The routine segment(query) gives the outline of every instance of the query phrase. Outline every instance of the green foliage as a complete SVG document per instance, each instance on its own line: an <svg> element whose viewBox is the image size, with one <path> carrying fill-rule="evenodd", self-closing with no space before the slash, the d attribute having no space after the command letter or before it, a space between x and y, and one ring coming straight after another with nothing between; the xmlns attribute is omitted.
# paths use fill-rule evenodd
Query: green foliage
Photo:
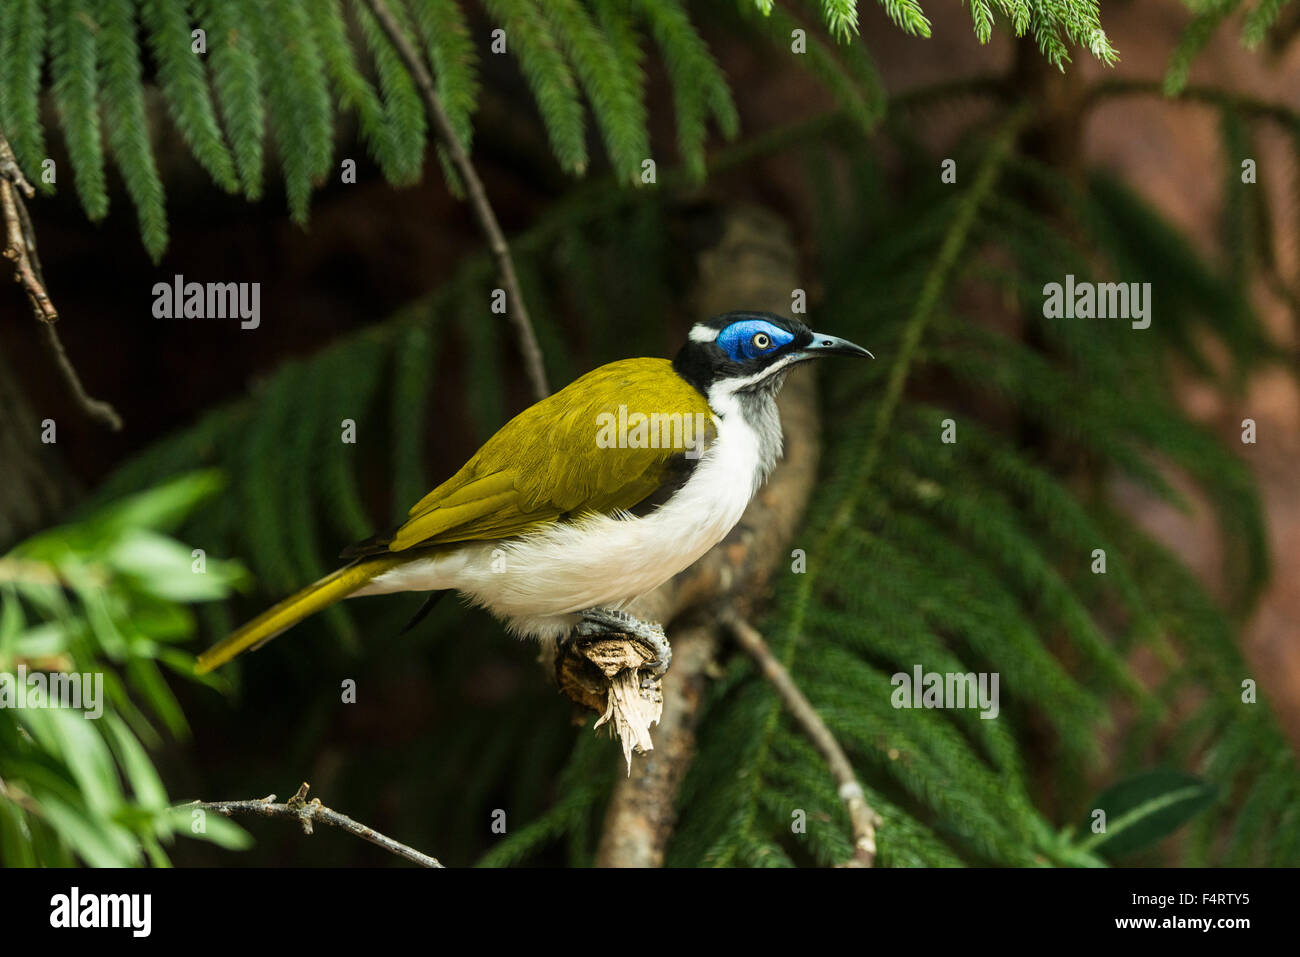
<svg viewBox="0 0 1300 957"><path fill-rule="evenodd" d="M35 675L50 688L55 677L81 675L80 701L25 700L26 707L0 706L0 861L6 866L65 866L80 862L95 866L167 865L165 846L179 834L192 834L190 813L173 809L146 749L161 745L158 721L176 738L188 734L187 722L164 676L164 669L192 679L192 655L177 646L192 636L196 625L187 604L223 600L245 577L238 564L211 559L199 574L191 550L168 534L221 485L214 475L199 473L102 507L77 523L43 532L0 558L0 680L33 688ZM208 820L201 838L232 848L247 846L245 833L224 819Z"/></svg>
<svg viewBox="0 0 1300 957"><path fill-rule="evenodd" d="M1105 813L1105 829L1092 832L1085 843L1091 848L1099 848L1109 859L1125 856L1153 845L1213 803L1214 790L1193 775L1158 768L1118 782L1092 801L1092 808Z"/></svg>
<svg viewBox="0 0 1300 957"><path fill-rule="evenodd" d="M1183 770L1215 790L1181 796L1179 859L1191 863L1293 864L1300 849L1300 775L1266 704L1243 704L1240 683L1248 674L1233 635L1268 573L1260 500L1242 463L1173 404L1171 368L1179 362L1217 388L1235 390L1248 370L1277 357L1246 300L1243 276L1268 258L1207 260L1148 205L1113 178L1096 174L1076 185L1019 150L1016 113L989 141L969 136L956 153L965 186L937 184L928 158L902 184L884 179L850 123L822 129L810 157L844 164L849 175L831 178L814 165L826 289L818 323L874 348L879 361L841 369L828 384L826 454L816 510L794 544L808 552L808 572L780 576L763 631L846 749L883 824L878 837L882 865L1102 865L1106 847L1075 827L1101 783L1159 766ZM421 453L434 430L429 381L457 360L471 370L464 409L439 408L440 435L465 412L480 439L503 419L503 330L485 310L492 266L482 257L469 259L455 279L384 324L279 371L256 397L221 408L117 472L100 492L110 498L184 468L215 464L240 477L239 491L197 518L187 535L213 552L246 554L272 597L320 573L333 547L395 517L439 476L421 476ZM846 818L825 767L752 664L735 659L712 691L669 860L679 864L781 865L842 862L851 851ZM663 327L676 252L661 200L595 185L563 201L513 245L544 345L566 315L585 333L546 350L556 382L601 360L674 348ZM573 864L589 863L619 755L584 729L557 780L555 800L515 823L482 863L506 865L560 852ZM1180 470L1212 506L1221 523L1227 602L1218 606L1178 560L1109 504L1115 481L1131 481L1181 507L1168 471ZM509 755L526 755L533 776L560 759L548 746L519 740L527 707L552 715L555 703L538 698L451 734L449 761L465 760L479 794L519 785ZM1042 286L1070 272L1080 279L1152 281L1161 307L1149 329L1133 330L1125 320L1045 319ZM927 671L1000 674L1001 716L990 722L967 710L895 710L891 677L920 663ZM390 515L366 511L361 463L392 460ZM433 619L453 670L463 609ZM1117 709L1133 716L1118 756L1099 747ZM465 795L448 786L426 803L464 814ZM338 442L341 418L363 422L358 447ZM1203 353L1207 337L1224 342L1230 365L1213 365ZM1160 665L1154 682L1132 666L1139 651ZM948 418L957 425L955 444L938 440ZM341 639L351 633L341 611L332 626ZM1094 574L1095 549L1106 553L1106 573ZM793 814L803 811L808 828L792 833Z"/></svg>
<svg viewBox="0 0 1300 957"><path fill-rule="evenodd" d="M1082 46L1104 64L1111 65L1119 58L1100 25L1099 4L1096 0L1081 3L1070 0L969 0L974 30L981 44L989 41L995 19L994 6L1002 14L1016 37L1032 34L1043 55L1054 65L1062 69L1070 61L1069 48L1073 45ZM850 43L859 31L856 0L809 0L818 9L831 36L841 43ZM890 19L905 33L928 38L931 34L930 22L917 0L878 0ZM771 0L738 0L743 8L757 10L764 18L780 14L780 8Z"/></svg>
<svg viewBox="0 0 1300 957"><path fill-rule="evenodd" d="M139 214L141 231L145 246L153 258L158 259L167 245L167 229L162 186L150 147L137 43L133 0L110 0L101 7L102 25L99 37L102 53L100 88L107 138L116 163Z"/></svg>
<svg viewBox="0 0 1300 957"><path fill-rule="evenodd" d="M1164 80L1166 94L1173 96L1182 92L1187 85L1191 65L1225 21L1234 17L1246 6L1244 0L1183 0L1193 15L1170 59ZM1253 4L1242 20L1241 41L1243 46L1252 50L1260 46L1278 25L1279 15L1290 0L1260 0ZM1293 38L1296 27L1294 22L1287 27L1277 31L1283 41Z"/></svg>
<svg viewBox="0 0 1300 957"><path fill-rule="evenodd" d="M221 116L245 195L252 201L261 198L263 179L263 134L266 110L262 89L264 67L259 62L250 30L245 0L196 0L195 22L204 23L210 43L209 60L213 87L221 108ZM169 86L164 72L161 78L165 94Z"/></svg>
<svg viewBox="0 0 1300 957"><path fill-rule="evenodd" d="M54 98L67 144L79 196L86 213L93 222L107 215L108 202L97 95L96 48L96 30L85 3L80 0L54 0L51 6L50 53Z"/></svg>
<svg viewBox="0 0 1300 957"><path fill-rule="evenodd" d="M707 123L710 113L726 139L734 138L739 129L739 119L724 76L702 39L692 26L688 14L679 0L637 0L637 11L644 17L664 59L672 84L678 129L678 150L692 177L702 180L705 174L704 145L707 133Z"/></svg>
<svg viewBox="0 0 1300 957"><path fill-rule="evenodd" d="M223 139L202 59L191 53L190 25L186 6L159 0L145 0L139 6L160 78L159 86L167 102L173 122L198 161L224 190L233 193L239 189L234 163Z"/></svg>
<svg viewBox="0 0 1300 957"><path fill-rule="evenodd" d="M958 151L962 187L934 183L934 164L899 121L858 32L856 3L739 1L743 22L782 54L807 16L827 23L800 60L833 94L847 123L803 126L713 159L715 169L795 140L808 151L826 290L819 323L872 346L880 361L841 371L827 387L828 434L817 508L801 535L809 570L780 577L764 629L776 652L845 747L883 824L878 837L882 865L1092 865L1180 828L1185 863L1286 864L1300 860L1300 776L1266 704L1243 704L1235 630L1269 573L1260 502L1244 465L1171 401L1174 363L1227 392L1275 354L1246 298L1253 276L1277 257L1258 237L1266 208L1228 203L1221 261L1210 261L1119 180L1097 173L1075 183L1019 150L1017 112L988 140L968 136ZM37 97L45 58L80 197L92 219L108 211L101 131L137 208L147 249L156 257L167 241L163 198L147 135L137 20L171 116L198 161L222 188L260 196L269 122L293 217L305 222L312 188L331 172L338 110L355 112L361 140L391 183L413 183L421 176L428 125L412 80L362 2L300 0L271 6L211 0L17 0L0 8L0 120L29 172L44 158ZM192 513L182 534L211 554L246 554L268 599L322 574L338 547L399 516L437 477L423 474L426 444L463 418L481 440L508 415L505 333L484 307L494 274L483 256L469 258L453 280L386 322L281 368L248 397L225 405L126 464L96 494L100 507L193 467L219 466L235 483ZM162 534L193 507L207 480L191 480L124 503L32 541L7 558L54 571L61 585L1 580L0 660L58 658L105 674L112 709L101 725L59 712L0 712L0 851L16 862L163 860L161 842L179 829L143 748L158 742L153 720L181 735L185 722L158 665L188 674L189 655L172 645L194 629L180 602L207 601L219 631L234 570L215 562L201 582L187 571L188 551ZM739 124L726 81L681 0L484 0L489 25L502 28L562 169L585 172L589 109L618 185L634 181L650 146L643 60L652 39L672 85L681 171L660 177L665 192L704 177L709 124L731 138ZM685 784L672 863L769 866L841 863L851 852L847 819L823 763L750 662L733 659L709 696L699 756ZM598 361L673 348L664 324L680 267L662 199L600 183L576 191L512 244L552 378L561 382ZM573 864L588 864L620 759L605 741L555 730L555 701L522 693L508 706L445 731L446 766L465 768L418 803L445 809L448 830L468 834L470 808L509 787L517 822L481 863L504 866L559 851ZM1118 480L1185 507L1169 473L1177 470L1212 507L1223 533L1225 602L1213 602L1183 564L1109 504ZM468 147L480 96L474 22L455 0L411 0L394 11L429 63L457 133ZM998 12L1060 67L1076 42L1107 64L1114 59L1091 2L970 0L975 35L987 41ZM1115 321L1044 318L1043 286L1065 277L1152 282L1161 312L1147 331ZM893 708L893 676L920 663L927 671L998 673L1002 714ZM1168 89L1182 88L1191 58L1236 3L1203 4L1171 67ZM891 130L916 179L885 180L866 140L892 108ZM1127 776L1100 798L1116 831L1105 840L1075 829L1100 776ZM455 362L467 369L464 407L433 410L432 380ZM1105 765L1100 745L1116 711L1133 715L1119 757ZM928 36L929 24L916 2L882 3L904 31ZM332 609L324 622L346 649L358 633L353 606ZM1222 102L1225 143L1248 144L1253 124ZM1260 3L1247 18L1247 39L1263 36L1280 5ZM208 58L189 54L189 29L207 28ZM434 616L442 641L456 642L455 615ZM343 419L359 423L359 445L338 441ZM1157 662L1155 680L1137 674L1136 653ZM1230 361L1212 362L1206 339L1223 344ZM561 763L549 807L538 795ZM376 470L393 482L376 495ZM950 420L958 441L938 440ZM1176 770L1130 779L1156 765Z"/></svg>
<svg viewBox="0 0 1300 957"><path fill-rule="evenodd" d="M256 200L262 195L265 142L268 128L283 175L289 213L300 224L308 220L311 192L335 171L334 138L341 113L354 113L362 142L390 184L408 185L420 179L429 125L414 83L362 0L295 0L260 5L249 0L16 0L0 5L0 124L32 182L47 154L39 107L43 63L48 57L52 91L82 207L93 221L107 216L109 200L102 140L106 139L138 215L145 249L157 261L168 241L163 192L150 139L143 80L148 52L168 115L196 160L220 188ZM589 108L618 181L639 184L643 160L652 158L643 61L648 38L663 58L673 88L678 156L697 181L705 174L705 147L710 121L727 139L737 134L738 118L728 85L681 0L482 0L492 28L505 30L506 51L518 61L561 169L576 175L589 169L585 119ZM456 134L468 148L481 95L477 64L490 37L479 35L463 0L391 0L389 6L425 59ZM795 61L813 72L867 131L883 113L884 91L859 32L856 0L808 0L807 11L823 21L832 41L808 36L808 54ZM1062 67L1070 44L1081 43L1106 64L1116 58L1098 24L1096 4L1053 0L997 0L1017 37L1032 32L1047 58ZM803 22L779 4L738 0L741 13L761 13L759 27L779 50L790 51L790 31ZM929 37L929 23L916 0L882 0L891 19L906 33ZM990 1L971 0L976 34L986 42L994 19ZM444 173L453 191L462 188L439 148ZM195 52L194 29L203 29L207 53Z"/></svg>
<svg viewBox="0 0 1300 957"><path fill-rule="evenodd" d="M1157 357L1190 353L1189 326L1215 319L1214 336L1252 342L1235 325L1257 322L1244 307L1218 314L1180 299L1143 333L1113 321L1044 319L1042 286L1072 270L1084 278L1158 278L1157 289L1206 288L1217 302L1236 295L1234 283L1180 245L1139 241L1172 232L1144 204L1113 203L1115 184L1100 179L1078 196L1055 176L1057 204L1045 204L1043 187L1050 174L1022 158L1000 156L995 139L964 195L912 182L905 203L881 204L877 189L821 210L841 237L823 271L832 292L819 321L871 346L884 362L834 379L827 464L811 526L794 544L808 551L808 571L781 581L766 630L774 649L845 746L886 822L878 834L882 863L1090 864L1095 844L1045 817L1024 775L1022 749L1032 727L1052 728L1056 793L1069 796L1054 821L1075 819L1087 769L1097 767L1099 735L1120 700L1145 718L1126 764L1133 770L1166 754L1153 744L1180 727L1170 715L1192 684L1208 695L1177 758L1232 798L1199 817L1187 859L1292 864L1297 820L1287 809L1300 795L1294 760L1263 706L1242 704L1239 680L1248 673L1231 638L1232 626L1174 558L1110 510L1104 488L1123 472L1176 500L1154 463L1174 462L1191 474L1216 504L1233 557L1224 562L1239 608L1259 591L1267 561L1259 502L1240 463L1171 406ZM842 862L847 848L812 822L826 821L844 834L845 818L816 755L797 760L801 732L744 662L718 687L705 720L709 738L689 781L673 857L675 863ZM928 670L1001 674L1002 716L990 723L962 711L894 711L889 676L918 664ZM999 292L1025 330L1016 338L989 331L966 304ZM1151 689L1135 679L1127 657L1141 645L1151 648L1178 679ZM941 404L910 399L905 383L912 380L950 383ZM1083 493L1066 487L1062 467L1096 476ZM1117 207L1135 221L1136 236L1115 226ZM791 834L791 815L806 812L808 834ZM1185 796L1189 812L1209 804L1202 790ZM1108 557L1104 576L1089 568L1097 547ZM1269 357L1259 348L1237 353L1246 365ZM956 424L956 443L939 441L947 420ZM1069 228L1048 226L1064 214Z"/></svg>
<svg viewBox="0 0 1300 957"><path fill-rule="evenodd" d="M290 215L299 223L306 223L311 189L331 169L333 145L333 118L322 56L311 29L311 21L302 0L281 0L273 4L247 7L245 14L250 25L258 61L262 64L271 128L284 172Z"/></svg>
<svg viewBox="0 0 1300 957"><path fill-rule="evenodd" d="M361 3L352 5L366 46L374 61L382 94L387 107L385 126L371 137L379 138L382 148L375 153L391 182L401 185L417 182L421 174L427 119L414 82L402 65L399 56L379 25ZM410 40L409 27L403 24Z"/></svg>
<svg viewBox="0 0 1300 957"><path fill-rule="evenodd" d="M477 56L472 35L464 14L455 0L413 0L411 6L436 77L437 90L453 129L468 152L472 146L473 134L472 120L477 107L480 90L477 74ZM458 182L446 156L445 148L439 145L439 154L447 181L456 189Z"/></svg>
<svg viewBox="0 0 1300 957"><path fill-rule="evenodd" d="M28 172L37 170L45 156L44 131L40 121L39 97L42 67L45 55L47 20L43 0L15 0L0 6L0 128L4 129L19 162ZM42 188L49 189L48 184L42 183Z"/></svg>

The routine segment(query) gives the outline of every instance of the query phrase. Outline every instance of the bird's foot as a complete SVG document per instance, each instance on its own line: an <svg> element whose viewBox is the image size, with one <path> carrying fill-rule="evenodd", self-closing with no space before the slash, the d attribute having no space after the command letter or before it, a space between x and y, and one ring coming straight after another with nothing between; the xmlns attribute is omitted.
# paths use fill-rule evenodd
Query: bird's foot
<svg viewBox="0 0 1300 957"><path fill-rule="evenodd" d="M642 640L654 650L656 658L647 664L651 675L643 681L643 685L662 677L667 671L671 661L672 651L664 630L660 625L642 620L620 610L605 608L592 608L581 613L581 618L570 637L592 638L608 634L628 634Z"/></svg>

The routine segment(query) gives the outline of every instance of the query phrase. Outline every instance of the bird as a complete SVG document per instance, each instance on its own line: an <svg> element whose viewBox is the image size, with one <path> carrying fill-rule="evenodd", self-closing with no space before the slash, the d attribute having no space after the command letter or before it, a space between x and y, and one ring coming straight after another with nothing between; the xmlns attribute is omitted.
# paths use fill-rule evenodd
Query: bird
<svg viewBox="0 0 1300 957"><path fill-rule="evenodd" d="M875 358L870 351L836 336L814 332L801 320L758 311L733 311L694 324L675 358L629 358L602 365L519 413L495 433L456 473L417 502L402 525L342 550L349 563L270 608L198 656L195 670L207 673L345 598L413 591L429 593L412 626L446 593L454 592L500 619L510 633L542 642L562 642L577 637L621 632L639 637L655 650L649 672L662 676L672 657L662 626L633 617L625 607L690 566L729 533L780 458L784 439L775 399L789 371L798 364L828 356Z"/></svg>

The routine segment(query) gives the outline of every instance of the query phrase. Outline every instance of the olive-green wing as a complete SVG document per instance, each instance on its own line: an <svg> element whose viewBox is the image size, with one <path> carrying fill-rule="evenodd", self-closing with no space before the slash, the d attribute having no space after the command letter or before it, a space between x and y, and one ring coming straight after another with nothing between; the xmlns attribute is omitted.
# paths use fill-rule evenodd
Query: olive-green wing
<svg viewBox="0 0 1300 957"><path fill-rule="evenodd" d="M602 366L516 416L487 441L460 471L428 494L410 510L409 519L384 544L389 552L453 542L505 538L586 513L630 510L656 492L679 471L688 449L702 450L712 435L711 413L705 397L678 376L667 359L628 359ZM662 425L639 436L630 428L631 445L649 435L651 447L622 447L609 441L619 422L636 422L637 412Z"/></svg>

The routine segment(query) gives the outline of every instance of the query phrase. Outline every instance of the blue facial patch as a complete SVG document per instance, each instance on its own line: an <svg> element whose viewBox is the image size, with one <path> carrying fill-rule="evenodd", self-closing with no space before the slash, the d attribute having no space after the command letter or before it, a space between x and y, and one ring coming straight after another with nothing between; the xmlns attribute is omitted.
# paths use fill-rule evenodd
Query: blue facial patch
<svg viewBox="0 0 1300 957"><path fill-rule="evenodd" d="M765 320L754 319L734 322L722 329L715 340L717 345L728 355L731 360L738 363L759 358L774 351L791 342L794 338L793 334Z"/></svg>

